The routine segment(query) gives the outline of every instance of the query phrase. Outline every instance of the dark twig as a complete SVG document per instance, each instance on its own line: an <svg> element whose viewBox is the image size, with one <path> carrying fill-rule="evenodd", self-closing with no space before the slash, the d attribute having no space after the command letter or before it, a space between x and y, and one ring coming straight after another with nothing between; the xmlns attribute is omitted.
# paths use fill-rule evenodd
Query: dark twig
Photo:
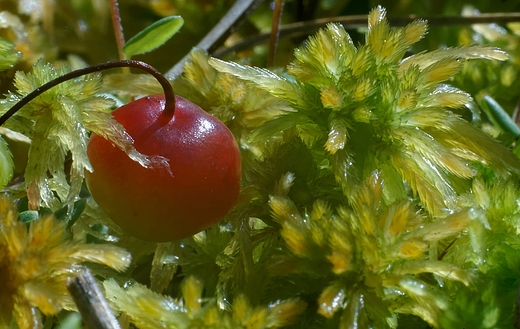
<svg viewBox="0 0 520 329"><path fill-rule="evenodd" d="M92 329L119 329L121 328L115 316L111 310L106 299L91 273L87 268L84 268L78 276L68 282L67 287L77 306L79 313L82 315L83 321L87 328Z"/></svg>
<svg viewBox="0 0 520 329"><path fill-rule="evenodd" d="M195 47L196 48L206 50L211 53L225 41L229 35L233 33L240 24L249 16L252 11L254 11L263 0L236 0L233 5L217 24ZM189 56L188 54L170 69L165 75L168 78L172 79L182 74L183 67Z"/></svg>
<svg viewBox="0 0 520 329"><path fill-rule="evenodd" d="M430 26L449 26L479 24L516 22L520 21L520 13L493 13L491 14L480 14L476 16L423 16L411 15L403 17L388 17L389 23L394 26L403 26L417 19L422 19L427 20ZM288 24L281 26L279 31L280 38L284 38L306 36L315 32L315 31L329 23L335 22L343 25L347 29L354 29L367 26L367 15L355 15L353 16L345 16L326 18ZM238 52L266 42L270 37L271 32L264 32L252 37L248 38L229 47L221 47L213 52L212 56L217 57L221 57L231 52Z"/></svg>

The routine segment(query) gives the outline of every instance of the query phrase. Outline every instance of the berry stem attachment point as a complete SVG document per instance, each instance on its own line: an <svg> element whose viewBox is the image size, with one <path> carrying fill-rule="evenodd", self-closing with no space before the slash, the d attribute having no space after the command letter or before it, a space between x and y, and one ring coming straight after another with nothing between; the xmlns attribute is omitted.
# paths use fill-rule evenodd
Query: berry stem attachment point
<svg viewBox="0 0 520 329"><path fill-rule="evenodd" d="M135 60L117 60L91 66L70 72L50 81L29 93L0 117L0 126L4 124L8 119L29 102L44 92L65 81L96 72L113 68L126 67L134 68L142 70L154 76L162 86L165 97L165 107L162 113L163 118L167 119L168 121L172 119L175 111L175 95L172 87L168 79L154 67L144 62Z"/></svg>

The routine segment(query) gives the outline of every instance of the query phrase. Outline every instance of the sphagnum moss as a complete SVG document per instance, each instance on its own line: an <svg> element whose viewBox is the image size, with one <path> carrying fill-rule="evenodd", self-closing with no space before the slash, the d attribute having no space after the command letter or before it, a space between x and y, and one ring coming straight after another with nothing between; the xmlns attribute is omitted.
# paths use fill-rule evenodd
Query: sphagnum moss
<svg viewBox="0 0 520 329"><path fill-rule="evenodd" d="M124 280L108 280L103 283L112 306L126 319L141 328L274 328L288 326L311 328L408 328L410 315L437 328L490 328L511 326L520 273L520 241L517 228L518 206L518 176L520 161L507 148L455 114L473 100L468 93L448 85L467 59L506 60L507 54L496 48L477 46L443 49L407 56L411 47L425 36L428 24L420 19L402 28L389 27L384 8L378 7L370 13L365 43L357 47L340 24L328 24L295 51L295 59L284 73L209 58L200 51L194 51L177 90L184 91L225 121L238 139L243 152L244 183L239 203L223 223L185 240L160 246L151 273L168 272L153 276L151 285L172 296L162 296L131 280L121 289ZM46 274L29 276L29 281L14 281L10 273L21 270L10 257L1 256L0 275L9 275L1 302L17 314L29 314L39 308L44 314L53 314L70 300L65 298L52 306L36 297L35 283ZM109 132L107 102L97 98L97 76L76 85L58 92L71 96L85 88L85 106L100 111L83 111L84 129ZM53 169L64 184L40 185L54 193L30 195L37 202L75 200L79 174L70 193L61 166ZM47 135L45 122L34 116L43 113L44 103L36 104L11 123L31 136L33 123ZM82 243L83 258L71 255L66 238L52 246L68 259L45 269L96 259ZM6 236L1 255L11 255L3 250L16 250L29 265L35 261L20 248L24 230L18 228ZM33 80L54 73L39 63L32 74L18 76L20 95L34 87ZM73 107L55 109L66 136L75 131ZM87 168L81 136L58 147L76 152L77 168ZM48 233L66 231L58 221ZM52 220L43 218L29 225L36 227ZM45 258L46 248L38 249L38 260ZM48 292L59 288L46 281ZM5 102L9 104L19 97L12 94ZM85 215L75 229L81 231ZM173 278L169 285L158 281ZM57 240L47 238L43 246ZM179 274L186 278L179 285Z"/></svg>
<svg viewBox="0 0 520 329"><path fill-rule="evenodd" d="M377 169L385 179L393 183L384 187L385 201L393 201L406 197L406 187L410 188L432 215L446 214L457 208L457 195L467 188L466 182L478 173L473 162L479 162L506 176L511 172L519 173L520 162L507 148L492 139L451 111L471 102L471 97L462 91L444 84L462 68L463 60L477 58L507 60L507 54L499 49L482 46L473 46L436 50L403 58L407 50L424 36L427 30L427 22L418 20L402 28L389 28L384 8L378 7L369 16L369 25L365 44L356 48L346 31L339 24L330 24L308 40L305 46L296 50L295 60L288 68L291 79L266 70L211 59L210 63L219 71L228 73L250 82L275 96L288 102L295 111L278 116L252 132L251 139L259 142L280 132L272 127L294 128L309 148L325 147L322 161L327 162L348 197L360 182Z"/></svg>
<svg viewBox="0 0 520 329"><path fill-rule="evenodd" d="M398 326L399 314L413 314L435 327L459 324L449 317L449 310L461 307L468 299L451 300L454 289L465 289L470 296L475 289L491 290L477 273L485 257L486 242L493 234L486 214L489 208L469 197L475 187L473 180L491 171L499 184L505 179L516 185L520 161L510 150L453 112L473 102L470 95L447 84L462 68L463 62L468 59L506 60L508 55L497 48L473 46L435 50L405 57L411 46L423 38L428 24L420 19L403 28L391 28L387 23L385 10L379 6L370 13L365 45L356 47L341 25L330 24L310 38L304 46L295 51L295 60L283 74L211 58L209 62L217 72L210 72L214 82L224 74L249 82L248 89L258 88L283 102L264 117L265 122L251 128L242 145L256 147L257 155L246 172L245 190L250 196L249 203L241 205L268 225L251 232L255 258L254 269L270 277L258 283L266 287L261 298L287 298L293 296L315 296L318 306L317 313L331 321L321 320L321 326L393 328ZM223 100L230 95L222 85L216 86L202 84L205 92L198 96L204 100L210 95L229 109L238 104ZM193 75L210 69L198 59L188 63L188 84L202 81ZM483 326L498 324L497 307L491 307L489 316L473 316L482 320ZM244 221L232 214L229 219L236 227L235 234L241 234L238 228ZM238 116L251 110L245 103L234 109ZM222 113L217 101L214 110L216 115ZM283 245L274 241L282 237Z"/></svg>
<svg viewBox="0 0 520 329"><path fill-rule="evenodd" d="M66 222L58 220L52 215L41 217L27 224L19 220L15 205L12 201L5 197L0 197L0 278L0 328L11 328L16 325L19 329L41 328L43 324L42 314L46 316L56 315L61 309L75 310L76 308L67 290L66 284L68 279L73 277L81 269L80 265L85 262L103 264L116 270L121 271L128 267L132 255L117 246L100 244L96 245L72 240L66 231Z"/></svg>

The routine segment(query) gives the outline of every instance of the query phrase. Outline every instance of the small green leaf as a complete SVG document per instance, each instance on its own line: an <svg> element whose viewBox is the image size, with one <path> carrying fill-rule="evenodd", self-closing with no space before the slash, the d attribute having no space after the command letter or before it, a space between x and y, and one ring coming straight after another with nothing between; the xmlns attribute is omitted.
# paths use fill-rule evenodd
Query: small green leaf
<svg viewBox="0 0 520 329"><path fill-rule="evenodd" d="M123 48L123 53L128 57L149 52L159 47L171 38L181 28L184 23L183 17L178 16L170 16L159 20L146 28L130 39L127 42Z"/></svg>
<svg viewBox="0 0 520 329"><path fill-rule="evenodd" d="M7 144L4 139L0 137L0 188L3 188L11 179L13 175L14 168L14 164L11 152Z"/></svg>
<svg viewBox="0 0 520 329"><path fill-rule="evenodd" d="M39 214L38 211L34 210L25 210L27 211L20 212L18 216L18 220L26 224L38 219L39 218Z"/></svg>

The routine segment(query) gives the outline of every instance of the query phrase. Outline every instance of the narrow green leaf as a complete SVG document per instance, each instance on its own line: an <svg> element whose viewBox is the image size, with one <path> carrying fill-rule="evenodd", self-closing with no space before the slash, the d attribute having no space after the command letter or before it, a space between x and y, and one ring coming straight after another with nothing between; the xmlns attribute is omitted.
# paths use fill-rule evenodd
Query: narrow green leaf
<svg viewBox="0 0 520 329"><path fill-rule="evenodd" d="M85 209L86 207L87 201L84 197L74 203L74 207L69 221L67 227L71 228L73 224L77 221Z"/></svg>
<svg viewBox="0 0 520 329"><path fill-rule="evenodd" d="M520 136L520 129L510 116L492 97L488 96L483 96L482 106L492 123L505 132L511 133L516 137Z"/></svg>
<svg viewBox="0 0 520 329"><path fill-rule="evenodd" d="M0 137L0 188L2 188L12 179L14 169L14 165L11 152L7 144L4 139Z"/></svg>
<svg viewBox="0 0 520 329"><path fill-rule="evenodd" d="M149 52L157 48L162 45L172 37L176 33L177 33L184 23L183 17L178 16L170 16L159 20L143 30L126 42L125 46L123 48L123 53L128 57Z"/></svg>
<svg viewBox="0 0 520 329"><path fill-rule="evenodd" d="M55 212L54 211L54 216L59 220L69 220L68 223L68 228L72 227L72 226L82 214L86 206L86 199L82 198L82 199L77 200L74 204L72 212L70 218L66 215L68 215L68 205L66 205L60 209Z"/></svg>
<svg viewBox="0 0 520 329"><path fill-rule="evenodd" d="M227 73L244 80L252 82L260 88L268 92L274 96L283 99L288 102L295 105L298 109L308 107L308 99L305 98L305 94L300 85L290 78L280 76L273 72L267 69L242 65L232 62L228 62L215 58L210 58L208 62L212 66L218 71L222 73Z"/></svg>

